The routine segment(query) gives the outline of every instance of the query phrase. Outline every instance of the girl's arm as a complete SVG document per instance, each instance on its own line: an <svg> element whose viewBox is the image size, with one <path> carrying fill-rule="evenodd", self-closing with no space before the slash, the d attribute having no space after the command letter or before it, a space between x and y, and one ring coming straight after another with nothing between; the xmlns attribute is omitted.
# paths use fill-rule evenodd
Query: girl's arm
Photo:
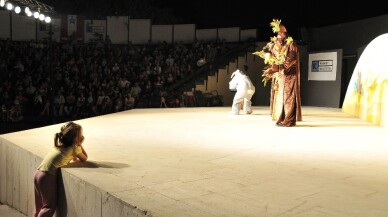
<svg viewBox="0 0 388 217"><path fill-rule="evenodd" d="M77 158L81 161L86 161L88 158L88 156L85 150L82 145L82 144L84 140L84 136L82 136L79 142L78 146L80 146L82 150L82 152L77 155Z"/></svg>
<svg viewBox="0 0 388 217"><path fill-rule="evenodd" d="M88 158L88 156L85 150L82 145L80 145L82 150L82 153L78 154L77 157L80 161L86 161Z"/></svg>

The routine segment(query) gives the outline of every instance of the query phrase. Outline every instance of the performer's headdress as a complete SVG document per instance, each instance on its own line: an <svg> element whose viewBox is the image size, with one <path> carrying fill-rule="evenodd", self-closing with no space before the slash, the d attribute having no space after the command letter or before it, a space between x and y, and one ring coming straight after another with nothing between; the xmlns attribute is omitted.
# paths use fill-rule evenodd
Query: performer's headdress
<svg viewBox="0 0 388 217"><path fill-rule="evenodd" d="M276 19L272 19L274 20L270 23L271 28L272 26L272 31L275 33L281 32L282 33L287 32L287 31L284 25L282 23L281 25L281 20Z"/></svg>

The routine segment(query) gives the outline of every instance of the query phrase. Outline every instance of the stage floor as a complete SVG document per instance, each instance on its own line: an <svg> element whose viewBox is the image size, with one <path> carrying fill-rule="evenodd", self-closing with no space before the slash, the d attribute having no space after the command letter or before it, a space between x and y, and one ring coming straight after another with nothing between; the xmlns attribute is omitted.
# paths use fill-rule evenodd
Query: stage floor
<svg viewBox="0 0 388 217"><path fill-rule="evenodd" d="M124 112L75 121L84 127L85 142L84 146L89 155L90 162L65 170L86 182L111 194L126 203L145 211L150 215L158 217L185 216L236 216L329 217L348 217L359 216L388 217L388 129L367 122L343 113L340 108L302 107L303 121L291 128L276 127L274 122L270 119L268 107L255 107L252 115L229 115L230 107L208 107L203 108L152 109L136 109ZM53 136L62 124L18 132L0 136L43 158L53 145Z"/></svg>

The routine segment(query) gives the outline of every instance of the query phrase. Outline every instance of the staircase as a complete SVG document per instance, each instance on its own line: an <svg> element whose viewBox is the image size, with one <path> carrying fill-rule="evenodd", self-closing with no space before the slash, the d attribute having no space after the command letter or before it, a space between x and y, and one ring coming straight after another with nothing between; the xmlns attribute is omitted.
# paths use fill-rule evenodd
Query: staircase
<svg viewBox="0 0 388 217"><path fill-rule="evenodd" d="M178 93L185 95L188 102L188 106L227 106L231 105L234 94L234 92L229 91L229 87L230 75L237 69L242 69L245 64L249 66L250 65L248 60L254 56L251 53L255 51L256 45L254 41L246 41L248 42L238 44L233 47L221 57L212 62L207 63L202 66L195 72L174 84L168 89L169 92Z"/></svg>

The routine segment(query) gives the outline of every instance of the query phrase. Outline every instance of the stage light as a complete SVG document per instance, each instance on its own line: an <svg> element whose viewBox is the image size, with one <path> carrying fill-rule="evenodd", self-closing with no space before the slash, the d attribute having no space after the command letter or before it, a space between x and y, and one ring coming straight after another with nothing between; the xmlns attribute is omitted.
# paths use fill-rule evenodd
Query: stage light
<svg viewBox="0 0 388 217"><path fill-rule="evenodd" d="M48 15L45 19L46 24L47 23L50 23L51 21L51 19Z"/></svg>
<svg viewBox="0 0 388 217"><path fill-rule="evenodd" d="M12 10L13 8L12 2L11 4L9 1L6 5L7 10Z"/></svg>
<svg viewBox="0 0 388 217"><path fill-rule="evenodd" d="M18 14L21 12L21 8L18 6L16 6L15 9L15 13Z"/></svg>
<svg viewBox="0 0 388 217"><path fill-rule="evenodd" d="M40 14L39 16L39 20L43 21L45 19L45 15L44 14Z"/></svg>
<svg viewBox="0 0 388 217"><path fill-rule="evenodd" d="M51 22L51 18L47 18L48 13L51 17L53 15L56 16L58 15L55 11L53 7L50 6L38 1L39 0L0 0L0 7L4 8L10 11L14 11L16 14L20 14L23 10L26 16L30 17L32 16L36 19L38 19L43 22L49 23ZM19 4L17 5L13 4L15 3Z"/></svg>

